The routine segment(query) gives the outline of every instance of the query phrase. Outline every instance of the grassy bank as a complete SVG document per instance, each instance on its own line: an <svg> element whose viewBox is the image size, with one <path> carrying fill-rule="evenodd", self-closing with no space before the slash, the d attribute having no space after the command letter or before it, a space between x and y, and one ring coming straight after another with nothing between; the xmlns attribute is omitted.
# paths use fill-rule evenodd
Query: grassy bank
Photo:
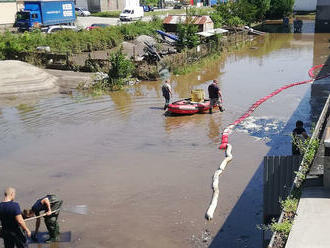
<svg viewBox="0 0 330 248"><path fill-rule="evenodd" d="M203 58L197 62L190 64L186 64L185 66L175 67L173 70L173 74L178 75L182 75L187 74L193 72L199 71L206 66L214 61L219 59L221 57L221 53L219 51L218 53L214 53L209 55L209 56Z"/></svg>

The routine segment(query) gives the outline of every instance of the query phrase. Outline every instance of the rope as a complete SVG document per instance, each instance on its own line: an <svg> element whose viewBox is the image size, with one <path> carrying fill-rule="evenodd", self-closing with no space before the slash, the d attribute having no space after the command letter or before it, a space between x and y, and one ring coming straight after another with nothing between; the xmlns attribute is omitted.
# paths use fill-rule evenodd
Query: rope
<svg viewBox="0 0 330 248"><path fill-rule="evenodd" d="M262 98L257 101L241 116L231 124L225 128L222 134L221 143L219 149L225 149L225 158L220 165L219 169L215 171L213 178L213 186L212 184L213 192L213 196L209 207L206 214L206 218L209 220L213 219L214 212L216 208L218 200L219 190L218 183L219 185L219 177L225 168L227 164L231 161L233 156L231 155L232 147L229 143L229 136L232 132L235 127L244 120L252 114L260 105L272 97L289 88L300 85L313 82L313 81L328 77L329 77L329 74L321 77L315 78L314 70L324 67L323 63L322 65L318 65L311 68L308 73L311 79L293 83L284 86L274 91L268 95Z"/></svg>

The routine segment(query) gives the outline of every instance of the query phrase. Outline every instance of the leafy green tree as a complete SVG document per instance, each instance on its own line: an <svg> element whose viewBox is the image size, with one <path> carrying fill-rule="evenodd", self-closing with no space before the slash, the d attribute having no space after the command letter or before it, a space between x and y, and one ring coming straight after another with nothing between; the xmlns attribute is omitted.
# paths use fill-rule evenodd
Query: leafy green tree
<svg viewBox="0 0 330 248"><path fill-rule="evenodd" d="M198 31L198 26L190 23L188 19L188 23L182 23L178 25L178 29L179 45L182 47L186 47L191 48L196 47L199 43L199 38L196 34Z"/></svg>
<svg viewBox="0 0 330 248"><path fill-rule="evenodd" d="M271 0L270 7L268 14L269 17L274 18L281 18L289 16L293 12L293 8L295 0Z"/></svg>
<svg viewBox="0 0 330 248"><path fill-rule="evenodd" d="M247 0L242 0L234 2L229 2L220 4L216 7L216 11L211 14L211 17L214 22L216 27L224 25L233 26L240 26L244 24L250 24L256 21L257 17L258 10L257 6L251 3Z"/></svg>
<svg viewBox="0 0 330 248"><path fill-rule="evenodd" d="M256 6L257 10L256 12L256 16L255 16L257 20L262 20L265 16L267 12L270 8L270 4L271 0L249 0L249 2L255 6Z"/></svg>
<svg viewBox="0 0 330 248"><path fill-rule="evenodd" d="M251 3L247 0L241 0L237 2L235 10L235 16L239 17L242 21L249 25L256 21L257 19L257 14L258 10L257 6Z"/></svg>

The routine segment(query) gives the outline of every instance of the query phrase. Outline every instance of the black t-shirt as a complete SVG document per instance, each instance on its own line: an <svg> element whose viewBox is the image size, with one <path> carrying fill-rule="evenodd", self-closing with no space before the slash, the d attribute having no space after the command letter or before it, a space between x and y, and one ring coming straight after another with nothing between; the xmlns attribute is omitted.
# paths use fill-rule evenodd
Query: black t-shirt
<svg viewBox="0 0 330 248"><path fill-rule="evenodd" d="M306 130L302 127L296 127L293 131L293 132L294 137L296 135L300 135L304 132L306 132Z"/></svg>
<svg viewBox="0 0 330 248"><path fill-rule="evenodd" d="M42 204L41 202L44 198L48 197L47 198L49 197L47 196L45 197L44 197L40 199L37 200L32 207L32 211L36 214L35 215L39 216L41 211L48 211L47 205L46 204Z"/></svg>
<svg viewBox="0 0 330 248"><path fill-rule="evenodd" d="M210 84L208 88L209 98L219 98L219 89L217 85L212 83L213 84Z"/></svg>
<svg viewBox="0 0 330 248"><path fill-rule="evenodd" d="M0 218L3 229L6 230L12 231L16 230L19 226L18 222L16 220L16 216L21 214L21 210L19 204L16 202L11 201L7 202L1 202L0 205Z"/></svg>

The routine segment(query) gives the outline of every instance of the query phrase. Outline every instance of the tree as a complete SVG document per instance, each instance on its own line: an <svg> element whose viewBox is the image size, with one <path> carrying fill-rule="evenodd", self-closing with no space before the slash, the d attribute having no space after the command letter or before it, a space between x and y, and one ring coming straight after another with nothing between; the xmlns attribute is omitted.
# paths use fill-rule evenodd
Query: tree
<svg viewBox="0 0 330 248"><path fill-rule="evenodd" d="M256 16L255 16L257 20L262 20L265 16L267 12L270 8L270 4L271 0L249 0L249 2L255 6L256 6L257 9Z"/></svg>
<svg viewBox="0 0 330 248"><path fill-rule="evenodd" d="M181 47L185 47L192 48L198 45L199 43L199 38L196 34L198 30L198 26L190 23L187 17L187 22L189 23L182 23L178 25L178 30L179 44Z"/></svg>
<svg viewBox="0 0 330 248"><path fill-rule="evenodd" d="M295 0L271 0L270 7L268 14L269 17L274 18L281 18L289 16L293 12L293 8Z"/></svg>

